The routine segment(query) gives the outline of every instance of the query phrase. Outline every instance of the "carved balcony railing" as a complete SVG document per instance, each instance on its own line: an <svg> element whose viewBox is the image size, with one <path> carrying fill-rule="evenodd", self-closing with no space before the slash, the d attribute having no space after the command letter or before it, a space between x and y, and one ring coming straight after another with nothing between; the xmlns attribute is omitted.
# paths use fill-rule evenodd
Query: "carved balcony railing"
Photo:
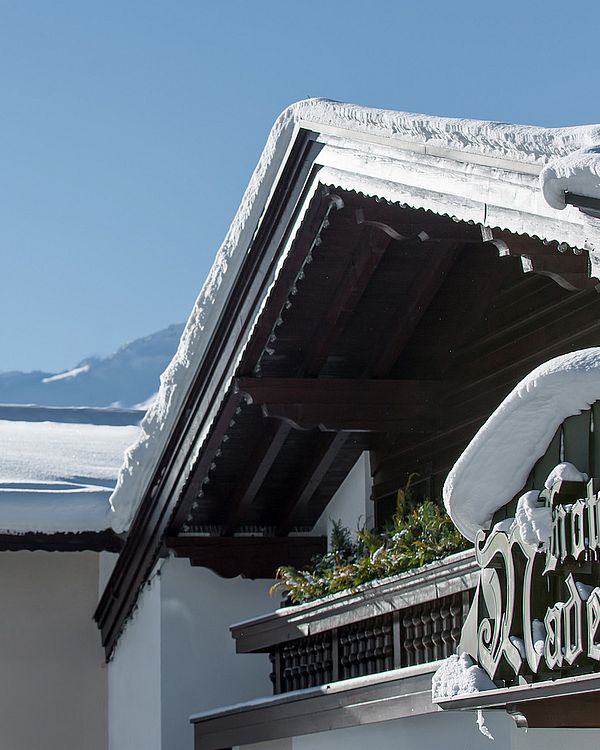
<svg viewBox="0 0 600 750"><path fill-rule="evenodd" d="M271 677L274 693L278 694L405 667L425 664L445 658L455 652L464 620L468 612L478 574L472 551L466 551L401 575L364 585L355 590L334 595L307 604L279 609L272 614L231 626L238 653L268 652L272 667Z"/></svg>

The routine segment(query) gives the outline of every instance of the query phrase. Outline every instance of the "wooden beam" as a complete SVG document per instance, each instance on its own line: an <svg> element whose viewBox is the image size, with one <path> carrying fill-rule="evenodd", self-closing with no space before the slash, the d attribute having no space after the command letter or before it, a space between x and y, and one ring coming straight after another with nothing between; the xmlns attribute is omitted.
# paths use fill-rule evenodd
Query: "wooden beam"
<svg viewBox="0 0 600 750"><path fill-rule="evenodd" d="M443 395L445 387L444 383L433 381L403 380L375 380L324 378L303 379L299 378L238 378L235 383L237 390L252 399L253 403L262 405L263 415L283 420L298 429L319 429L327 431L382 432L426 432L432 430L431 416Z"/></svg>
<svg viewBox="0 0 600 750"><path fill-rule="evenodd" d="M299 480L289 493L287 502L283 503L279 510L277 535L287 535L295 524L297 519L310 501L332 464L339 451L347 439L347 433L339 432L337 433L327 433L320 436L315 449L307 464L301 472Z"/></svg>
<svg viewBox="0 0 600 750"><path fill-rule="evenodd" d="M301 569L306 567L315 555L325 553L327 548L327 538L322 536L282 537L252 536L222 537L212 537L193 535L184 535L167 538L167 548L173 551L177 557L188 558L193 566L207 567L226 579L240 575L246 578L274 579L277 568L285 564Z"/></svg>
<svg viewBox="0 0 600 750"><path fill-rule="evenodd" d="M435 430L438 421L430 416L407 418L400 406L379 404L376 408L367 403L353 404L324 404L314 405L292 404L267 404L262 407L264 416L281 420L294 429L305 430L318 429L323 432L349 432L382 433L393 432L403 434L429 434Z"/></svg>
<svg viewBox="0 0 600 750"><path fill-rule="evenodd" d="M289 403L312 404L341 404L351 406L348 401L361 402L370 405L401 405L411 413L420 413L421 407L414 402L429 403L439 397L446 387L444 382L430 380L402 379L309 378L244 378L235 378L234 387L238 392L247 395L254 404L282 404Z"/></svg>
<svg viewBox="0 0 600 750"><path fill-rule="evenodd" d="M227 500L228 510L224 523L224 535L232 534L245 510L250 506L280 451L291 429L290 425L284 422L272 420L267 423L266 428L259 441L251 452L248 460L234 491Z"/></svg>

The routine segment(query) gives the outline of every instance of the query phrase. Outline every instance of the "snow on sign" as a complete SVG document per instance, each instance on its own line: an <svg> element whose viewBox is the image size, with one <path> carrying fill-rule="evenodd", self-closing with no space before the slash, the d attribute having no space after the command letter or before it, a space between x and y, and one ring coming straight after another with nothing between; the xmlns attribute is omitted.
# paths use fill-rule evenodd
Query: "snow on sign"
<svg viewBox="0 0 600 750"><path fill-rule="evenodd" d="M492 679L487 689L513 687L597 672L600 664L600 398L600 349L589 349L561 356L532 371L509 395L480 430L453 469L444 489L446 504L458 528L474 530L475 555L482 572L471 608L463 628L459 647L472 671L476 664ZM438 697L449 697L447 689L440 689ZM512 451L516 439L518 452Z"/></svg>

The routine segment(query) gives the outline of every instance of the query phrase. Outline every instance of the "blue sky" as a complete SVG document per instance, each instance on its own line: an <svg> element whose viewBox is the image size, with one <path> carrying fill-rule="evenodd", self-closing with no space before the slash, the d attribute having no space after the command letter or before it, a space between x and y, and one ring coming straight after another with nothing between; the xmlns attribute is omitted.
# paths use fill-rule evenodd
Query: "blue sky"
<svg viewBox="0 0 600 750"><path fill-rule="evenodd" d="M108 354L122 343L185 319L232 217L276 115L290 103L311 95L400 110L555 126L600 122L598 107L600 5L593 2L437 2L345 2L264 0L205 2L198 0L13 1L0 0L0 370L64 370L92 353Z"/></svg>

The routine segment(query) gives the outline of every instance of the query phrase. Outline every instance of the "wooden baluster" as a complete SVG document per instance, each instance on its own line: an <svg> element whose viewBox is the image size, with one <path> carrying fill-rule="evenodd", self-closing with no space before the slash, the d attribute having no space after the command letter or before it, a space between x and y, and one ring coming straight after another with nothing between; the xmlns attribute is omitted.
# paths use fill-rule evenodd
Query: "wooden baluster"
<svg viewBox="0 0 600 750"><path fill-rule="evenodd" d="M334 681L341 679L340 658L340 642L339 638L340 630L336 628L331 632L331 680Z"/></svg>
<svg viewBox="0 0 600 750"><path fill-rule="evenodd" d="M433 652L432 629L432 623L433 621L430 612L424 608L421 614L421 619L423 626L423 635L422 639L423 647L423 653L424 663L432 662Z"/></svg>
<svg viewBox="0 0 600 750"><path fill-rule="evenodd" d="M451 634L452 626L450 616L450 607L445 603L443 607L440 608L440 614L442 622L441 636L443 643L443 658L448 658L453 652L453 642Z"/></svg>
<svg viewBox="0 0 600 750"><path fill-rule="evenodd" d="M391 668L401 668L404 664L402 648L403 628L401 612L399 610L392 613L391 627L392 639L392 653Z"/></svg>
<svg viewBox="0 0 600 750"><path fill-rule="evenodd" d="M443 654L442 625L441 627L442 618L439 607L436 606L431 612L432 622L432 629L433 659L436 660L443 658Z"/></svg>
<svg viewBox="0 0 600 750"><path fill-rule="evenodd" d="M415 654L415 664L423 664L424 660L422 634L423 625L418 608L415 608L412 618L412 621L414 629L414 637L413 642Z"/></svg>
<svg viewBox="0 0 600 750"><path fill-rule="evenodd" d="M406 659L405 662L406 666L412 666L415 664L414 641L413 637L414 633L414 628L412 622L412 617L409 610L406 610L402 620L404 635L403 647L406 655Z"/></svg>

